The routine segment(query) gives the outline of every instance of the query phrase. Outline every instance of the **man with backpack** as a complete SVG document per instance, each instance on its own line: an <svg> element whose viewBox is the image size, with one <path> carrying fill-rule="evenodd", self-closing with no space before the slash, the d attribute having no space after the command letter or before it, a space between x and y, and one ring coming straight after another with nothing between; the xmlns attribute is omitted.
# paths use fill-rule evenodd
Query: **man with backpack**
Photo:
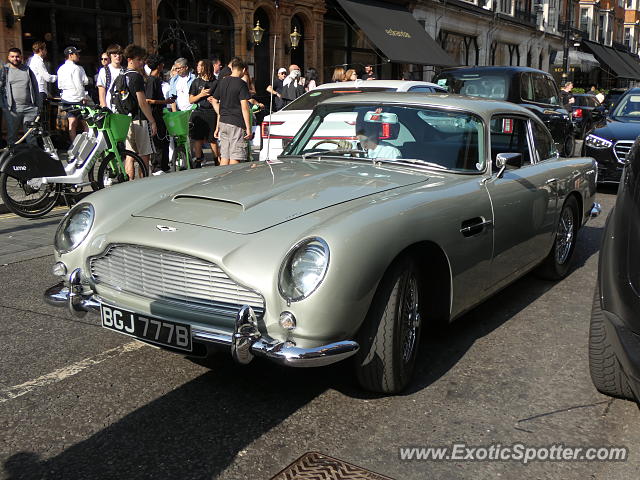
<svg viewBox="0 0 640 480"><path fill-rule="evenodd" d="M121 74L124 70L122 66L123 53L121 45L113 44L107 47L106 54L110 62L99 70L96 85L98 89L99 102L100 106L109 108L114 111L111 102L111 96L110 89L113 84L114 79Z"/></svg>
<svg viewBox="0 0 640 480"><path fill-rule="evenodd" d="M126 148L137 153L143 159L148 169L150 155L155 152L152 139L157 133L157 126L145 94L145 82L142 74L147 51L138 45L130 44L125 49L123 54L127 64L127 70L113 80L113 84L110 90L112 105L117 113L129 115L132 119L126 141ZM125 170L130 179L135 179L134 159L128 156L125 161Z"/></svg>

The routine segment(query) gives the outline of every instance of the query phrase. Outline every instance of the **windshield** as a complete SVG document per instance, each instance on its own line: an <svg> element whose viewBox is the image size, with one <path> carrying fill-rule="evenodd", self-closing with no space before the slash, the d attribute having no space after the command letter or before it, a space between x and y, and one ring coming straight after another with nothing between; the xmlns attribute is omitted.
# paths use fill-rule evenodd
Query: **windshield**
<svg viewBox="0 0 640 480"><path fill-rule="evenodd" d="M320 105L298 133L282 155L348 160L365 159L406 163L415 163L435 168L478 173L485 169L484 136L483 121L472 113L451 111L429 107L370 104L350 104L346 105Z"/></svg>
<svg viewBox="0 0 640 480"><path fill-rule="evenodd" d="M396 88L384 87L371 87L367 88L363 87L351 87L349 88L315 89L306 93L284 107L281 110L312 110L319 103L327 99L347 94L350 94L366 92L373 92L396 91Z"/></svg>
<svg viewBox="0 0 640 480"><path fill-rule="evenodd" d="M455 71L442 73L436 80L437 84L447 88L450 93L493 99L504 100L508 99L508 85L506 76L486 74L455 72Z"/></svg>
<svg viewBox="0 0 640 480"><path fill-rule="evenodd" d="M615 118L624 118L625 120L640 121L640 95L632 95L627 95L620 99L613 112L612 117Z"/></svg>

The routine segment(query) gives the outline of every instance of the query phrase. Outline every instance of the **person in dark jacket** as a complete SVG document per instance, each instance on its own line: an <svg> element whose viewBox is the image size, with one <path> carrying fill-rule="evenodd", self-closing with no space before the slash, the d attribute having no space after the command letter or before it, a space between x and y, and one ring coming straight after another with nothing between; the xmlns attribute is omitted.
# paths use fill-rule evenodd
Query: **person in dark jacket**
<svg viewBox="0 0 640 480"><path fill-rule="evenodd" d="M283 105L286 105L300 96L305 93L304 82L301 78L301 72L298 65L292 64L289 68L289 75L285 78L283 82L282 95Z"/></svg>
<svg viewBox="0 0 640 480"><path fill-rule="evenodd" d="M26 122L35 120L42 105L42 99L40 95L37 80L32 70L27 66L23 64L22 53L20 49L15 47L8 50L8 61L0 70L0 103L7 126L7 142L12 145L17 139L18 130ZM27 141L36 142L35 137L31 136Z"/></svg>

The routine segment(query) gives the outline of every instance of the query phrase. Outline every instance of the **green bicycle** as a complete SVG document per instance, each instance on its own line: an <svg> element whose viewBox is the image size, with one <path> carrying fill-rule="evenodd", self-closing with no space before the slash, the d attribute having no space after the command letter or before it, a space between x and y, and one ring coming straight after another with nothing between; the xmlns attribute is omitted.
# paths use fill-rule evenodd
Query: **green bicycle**
<svg viewBox="0 0 640 480"><path fill-rule="evenodd" d="M163 119L165 123L168 135L174 139L174 149L172 157L170 160L170 167L173 172L192 168L189 132L190 117L192 112L195 108L193 105L190 109L174 112L167 109L163 109Z"/></svg>
<svg viewBox="0 0 640 480"><path fill-rule="evenodd" d="M77 105L66 110L81 114L89 126L89 131L78 135L68 151L68 164L64 166L52 145L49 134L38 121L28 125L29 129L16 145L10 146L0 157L0 196L9 210L18 215L28 218L40 217L49 212L57 203L61 195L76 194L86 185L96 190L129 180L124 165L123 159L128 156L133 158L135 178L148 176L148 170L143 160L135 153L124 149L124 144L131 120L130 116L115 114L108 109ZM30 135L34 135L42 146L21 143ZM94 175L94 167L99 164L96 179Z"/></svg>

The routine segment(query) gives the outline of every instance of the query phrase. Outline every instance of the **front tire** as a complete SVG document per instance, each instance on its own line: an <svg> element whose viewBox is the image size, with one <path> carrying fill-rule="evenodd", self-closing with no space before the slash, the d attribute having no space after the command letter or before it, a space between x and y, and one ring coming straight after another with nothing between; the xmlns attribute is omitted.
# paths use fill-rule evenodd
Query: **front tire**
<svg viewBox="0 0 640 480"><path fill-rule="evenodd" d="M21 180L3 173L0 176L0 195L6 207L12 212L25 218L35 218L43 216L51 211L57 203L60 195L60 190L59 186L50 184L30 185L27 180Z"/></svg>
<svg viewBox="0 0 640 480"><path fill-rule="evenodd" d="M562 156L566 158L566 157L570 157L573 156L574 149L575 143L575 138L573 133L569 133L564 139L563 141L562 150Z"/></svg>
<svg viewBox="0 0 640 480"><path fill-rule="evenodd" d="M570 196L565 202L562 208L558 222L553 246L547 257L539 267L538 272L542 277L552 280L560 280L567 276L571 265L571 260L575 247L579 224L578 204L574 197Z"/></svg>
<svg viewBox="0 0 640 480"><path fill-rule="evenodd" d="M358 335L359 350L355 357L357 379L362 387L370 391L390 394L397 393L404 389L412 379L421 331L420 281L418 272L412 261L406 257L394 262L381 281L364 322Z"/></svg>
<svg viewBox="0 0 640 480"><path fill-rule="evenodd" d="M622 368L607 337L606 330L604 326L604 314L601 307L599 285L597 285L594 293L589 332L589 368L592 381L597 390L603 394L618 398L636 401L629 385L627 377Z"/></svg>
<svg viewBox="0 0 640 480"><path fill-rule="evenodd" d="M186 152L184 146L176 146L174 150L173 155L171 161L171 168L172 172L185 170L189 168Z"/></svg>
<svg viewBox="0 0 640 480"><path fill-rule="evenodd" d="M98 175L97 184L99 189L112 186L129 180L129 178L121 173L116 165L116 160L112 153L102 158L98 171ZM148 176L148 170L142 158L135 153L127 150L122 152L121 157L124 165L125 157L129 156L133 158L134 162L135 178L142 178Z"/></svg>

